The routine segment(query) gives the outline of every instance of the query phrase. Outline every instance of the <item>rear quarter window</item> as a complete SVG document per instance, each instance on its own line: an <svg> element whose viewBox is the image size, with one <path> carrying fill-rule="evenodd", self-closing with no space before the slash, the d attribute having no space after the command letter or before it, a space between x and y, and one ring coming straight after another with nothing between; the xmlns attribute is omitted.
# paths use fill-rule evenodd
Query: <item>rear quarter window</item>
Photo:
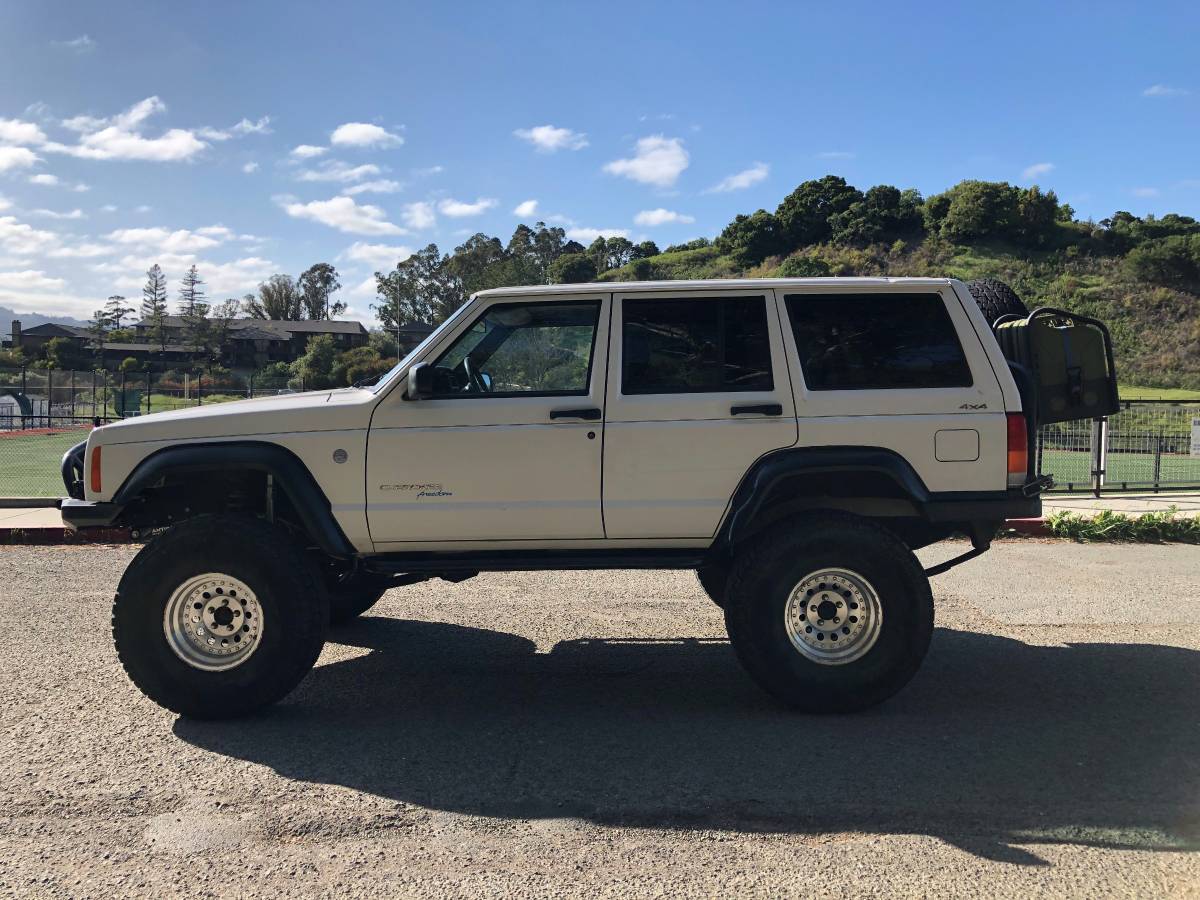
<svg viewBox="0 0 1200 900"><path fill-rule="evenodd" d="M973 382L970 369L943 299L939 293L842 293L834 294L794 294L784 297L806 386L811 391L971 387Z"/></svg>

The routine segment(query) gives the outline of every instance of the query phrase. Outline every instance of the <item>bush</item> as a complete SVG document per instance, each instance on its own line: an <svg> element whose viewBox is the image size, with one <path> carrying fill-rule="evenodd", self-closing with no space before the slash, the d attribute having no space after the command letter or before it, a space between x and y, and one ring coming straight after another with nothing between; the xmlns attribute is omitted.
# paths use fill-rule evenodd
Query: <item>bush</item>
<svg viewBox="0 0 1200 900"><path fill-rule="evenodd" d="M1164 286L1195 290L1200 288L1200 235L1176 235L1146 242L1130 251L1125 261L1126 270L1135 278Z"/></svg>
<svg viewBox="0 0 1200 900"><path fill-rule="evenodd" d="M126 373L141 371L144 367L142 362L136 358L132 357L127 357L120 362L119 371Z"/></svg>
<svg viewBox="0 0 1200 900"><path fill-rule="evenodd" d="M1134 517L1104 509L1091 518L1068 511L1061 511L1046 518L1046 525L1052 535L1084 542L1101 541L1134 542L1168 542L1200 543L1200 516L1179 516L1174 506L1163 512L1150 512Z"/></svg>
<svg viewBox="0 0 1200 900"><path fill-rule="evenodd" d="M792 256L784 260L775 273L777 277L823 277L830 275L830 268L826 261L818 256L806 253Z"/></svg>
<svg viewBox="0 0 1200 900"><path fill-rule="evenodd" d="M593 259L586 254L579 253L561 255L550 264L548 272L551 283L587 283L595 280L597 276L597 268Z"/></svg>

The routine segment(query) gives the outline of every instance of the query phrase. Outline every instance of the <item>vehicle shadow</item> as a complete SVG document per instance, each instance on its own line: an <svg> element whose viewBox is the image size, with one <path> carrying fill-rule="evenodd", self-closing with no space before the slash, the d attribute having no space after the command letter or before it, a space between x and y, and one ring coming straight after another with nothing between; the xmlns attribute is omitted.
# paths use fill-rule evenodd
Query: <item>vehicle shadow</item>
<svg viewBox="0 0 1200 900"><path fill-rule="evenodd" d="M339 785L440 810L496 817L576 817L602 824L791 833L851 832L934 835L986 858L1039 865L1039 857L1012 844L1060 843L1176 850L1200 850L1200 652L1154 645L1084 644L1044 647L977 633L938 628L924 669L901 695L866 714L806 717L780 708L747 680L725 640L573 640L538 654L531 642L514 634L446 624L370 617L335 632L332 640L370 650L354 659L318 667L286 702L260 717L218 724L178 719L176 736L203 749L268 766L290 779Z"/></svg>

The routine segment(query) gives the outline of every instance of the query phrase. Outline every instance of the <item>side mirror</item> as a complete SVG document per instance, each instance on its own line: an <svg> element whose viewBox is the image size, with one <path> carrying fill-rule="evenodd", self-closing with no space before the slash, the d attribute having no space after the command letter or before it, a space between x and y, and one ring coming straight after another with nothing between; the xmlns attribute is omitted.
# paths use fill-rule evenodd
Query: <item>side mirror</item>
<svg viewBox="0 0 1200 900"><path fill-rule="evenodd" d="M409 369L407 377L408 382L406 396L408 400L425 400L434 395L434 383L435 369L427 363L422 362L416 364Z"/></svg>

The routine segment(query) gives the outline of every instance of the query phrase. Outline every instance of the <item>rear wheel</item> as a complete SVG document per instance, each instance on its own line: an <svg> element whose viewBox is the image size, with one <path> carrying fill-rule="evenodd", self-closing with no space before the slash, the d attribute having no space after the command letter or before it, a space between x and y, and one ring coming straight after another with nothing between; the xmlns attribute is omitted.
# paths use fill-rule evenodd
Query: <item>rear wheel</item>
<svg viewBox="0 0 1200 900"><path fill-rule="evenodd" d="M1028 315L1029 310L1014 290L1005 283L995 279L980 279L968 282L966 286L983 314L989 326L993 325L998 318L1011 314L1023 317Z"/></svg>
<svg viewBox="0 0 1200 900"><path fill-rule="evenodd" d="M789 706L809 712L850 712L876 705L901 689L914 676L927 650L933 629L933 605L929 584L916 558L900 540L875 523L848 515L827 512L780 531L735 558L725 597L726 624L734 650L747 672L765 690Z"/></svg>
<svg viewBox="0 0 1200 900"><path fill-rule="evenodd" d="M210 719L234 717L260 709L287 695L313 667L322 649L329 618L329 598L316 570L300 549L275 528L256 519L208 515L179 525L149 543L133 560L121 580L113 605L112 626L118 657L133 683L155 703L185 716Z"/></svg>

